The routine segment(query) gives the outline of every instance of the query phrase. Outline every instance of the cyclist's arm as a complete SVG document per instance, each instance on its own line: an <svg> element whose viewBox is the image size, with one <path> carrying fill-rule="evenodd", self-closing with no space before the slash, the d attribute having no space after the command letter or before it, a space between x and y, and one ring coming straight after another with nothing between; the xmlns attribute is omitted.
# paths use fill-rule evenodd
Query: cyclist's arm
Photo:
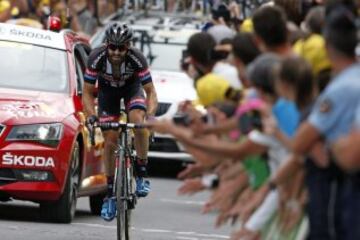
<svg viewBox="0 0 360 240"><path fill-rule="evenodd" d="M95 108L95 99L94 95L96 83L98 79L99 73L99 69L101 69L98 65L100 60L99 59L100 55L98 54L104 54L101 52L101 48L98 48L93 50L90 54L88 61L86 70L84 76L83 100L84 109L87 116L89 116L96 115Z"/></svg>
<svg viewBox="0 0 360 240"><path fill-rule="evenodd" d="M95 98L94 97L95 85L90 83L84 82L83 97L83 102L85 113L88 115L86 116L96 115L95 112L95 106L94 102Z"/></svg>
<svg viewBox="0 0 360 240"><path fill-rule="evenodd" d="M147 103L147 115L149 116L153 116L155 115L158 104L157 96L155 88L152 82L146 83L148 84L143 85L143 87L146 93Z"/></svg>

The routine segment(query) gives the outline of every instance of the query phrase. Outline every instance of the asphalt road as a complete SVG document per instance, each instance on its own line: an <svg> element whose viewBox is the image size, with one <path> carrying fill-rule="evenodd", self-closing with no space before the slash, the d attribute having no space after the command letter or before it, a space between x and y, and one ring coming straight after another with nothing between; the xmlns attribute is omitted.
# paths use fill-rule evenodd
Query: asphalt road
<svg viewBox="0 0 360 240"><path fill-rule="evenodd" d="M141 199L133 213L132 232L132 239L137 240L218 240L229 239L230 228L224 227L220 229L213 229L214 219L215 215L201 215L201 206L207 198L208 194L201 194L190 197L182 197L177 195L176 191L180 184L180 182L174 179L164 178L151 178L152 190L151 194L145 199ZM80 198L78 202L76 216L72 224L53 224L41 222L39 215L38 205L29 202L15 201L7 203L0 203L0 240L72 240L103 239L109 240L116 239L116 221L110 222L103 221L100 217L92 216L89 209L88 198Z"/></svg>

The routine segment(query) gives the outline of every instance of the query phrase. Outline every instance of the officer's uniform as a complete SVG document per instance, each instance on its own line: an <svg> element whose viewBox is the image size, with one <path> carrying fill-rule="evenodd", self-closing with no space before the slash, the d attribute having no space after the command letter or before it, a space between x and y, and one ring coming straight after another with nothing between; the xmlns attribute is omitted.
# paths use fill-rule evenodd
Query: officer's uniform
<svg viewBox="0 0 360 240"><path fill-rule="evenodd" d="M340 73L332 80L324 91L319 97L307 121L318 130L324 138L329 147L341 137L348 134L353 127L354 122L357 109L356 108L360 102L360 64L354 64ZM328 216L332 218L329 222L329 230L331 234L331 239L357 240L360 239L360 184L359 177L355 175L350 176L343 174L335 165L333 173L333 178L330 182L330 195Z"/></svg>
<svg viewBox="0 0 360 240"><path fill-rule="evenodd" d="M355 123L354 121L355 128L360 130L360 102L359 102L355 116Z"/></svg>

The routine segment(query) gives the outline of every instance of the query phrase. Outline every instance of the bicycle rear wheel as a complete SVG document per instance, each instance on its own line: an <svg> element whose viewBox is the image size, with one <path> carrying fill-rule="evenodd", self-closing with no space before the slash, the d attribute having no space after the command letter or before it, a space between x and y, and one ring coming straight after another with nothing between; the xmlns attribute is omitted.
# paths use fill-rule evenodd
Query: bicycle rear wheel
<svg viewBox="0 0 360 240"><path fill-rule="evenodd" d="M129 240L129 232L130 214L130 210L128 209L127 198L128 198L127 193L128 193L127 188L127 182L125 164L125 159L123 154L120 154L119 165L117 171L117 188L116 192L117 206L117 239L120 240Z"/></svg>

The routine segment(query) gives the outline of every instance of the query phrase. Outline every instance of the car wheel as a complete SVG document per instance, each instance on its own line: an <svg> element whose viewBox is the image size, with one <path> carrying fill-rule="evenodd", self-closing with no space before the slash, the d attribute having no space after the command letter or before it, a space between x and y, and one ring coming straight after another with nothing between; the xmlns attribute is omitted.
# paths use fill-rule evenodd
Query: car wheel
<svg viewBox="0 0 360 240"><path fill-rule="evenodd" d="M101 194L94 195L89 197L89 201L91 213L94 215L100 216L101 212L102 205L103 203L103 199L104 199L106 195L105 193L101 193Z"/></svg>
<svg viewBox="0 0 360 240"><path fill-rule="evenodd" d="M60 199L54 202L48 202L40 204L40 212L42 219L53 222L64 223L70 223L75 215L77 199L77 194L79 186L80 178L80 153L79 144L77 141L72 151L71 158L68 175L64 191Z"/></svg>

